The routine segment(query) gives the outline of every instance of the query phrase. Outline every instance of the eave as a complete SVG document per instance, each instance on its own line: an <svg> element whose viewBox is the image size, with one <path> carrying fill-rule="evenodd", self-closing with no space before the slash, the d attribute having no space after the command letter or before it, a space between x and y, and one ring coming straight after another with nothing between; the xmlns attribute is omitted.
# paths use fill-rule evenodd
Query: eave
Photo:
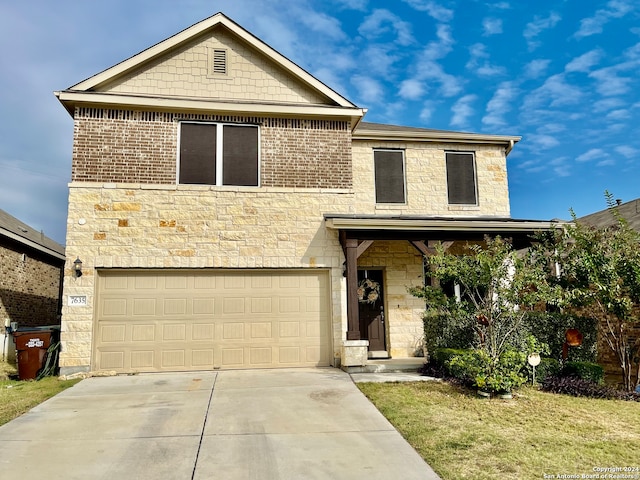
<svg viewBox="0 0 640 480"><path fill-rule="evenodd" d="M350 120L353 126L364 116L365 110L355 107L346 107L322 105L271 103L254 103L235 101L223 101L212 99L205 99L177 97L158 97L154 96L118 94L65 90L54 93L72 117L76 106L86 106L104 108L128 108L150 110L187 112L191 111L217 113L227 113L251 115L278 116L313 117L332 119Z"/></svg>
<svg viewBox="0 0 640 480"><path fill-rule="evenodd" d="M65 255L57 252L56 251L38 243L16 234L4 228L0 227L0 235L32 249L33 249L49 256L55 258L64 262L66 259Z"/></svg>
<svg viewBox="0 0 640 480"><path fill-rule="evenodd" d="M479 144L500 145L505 147L507 155L516 143L521 140L521 136L514 136L492 135L472 133L447 131L410 129L384 130L370 129L359 127L353 134L353 141L384 141L423 142L428 141L432 142L453 143Z"/></svg>
<svg viewBox="0 0 640 480"><path fill-rule="evenodd" d="M522 220L483 217L479 218L433 217L404 216L348 215L342 215L324 214L326 228L341 230L380 230L438 232L446 231L459 232L532 232L560 228L561 224L552 221Z"/></svg>

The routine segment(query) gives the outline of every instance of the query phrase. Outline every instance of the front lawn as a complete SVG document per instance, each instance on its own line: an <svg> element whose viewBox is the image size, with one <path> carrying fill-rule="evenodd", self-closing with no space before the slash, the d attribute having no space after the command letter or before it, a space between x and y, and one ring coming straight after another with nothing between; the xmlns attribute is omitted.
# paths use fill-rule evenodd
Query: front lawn
<svg viewBox="0 0 640 480"><path fill-rule="evenodd" d="M24 413L51 397L72 386L80 380L60 380L56 377L46 377L39 381L35 381L31 380L27 381L9 380L9 376L15 374L15 368L5 363L0 362L0 426Z"/></svg>
<svg viewBox="0 0 640 480"><path fill-rule="evenodd" d="M441 381L400 383L357 383L363 392L429 464L444 480L465 479L501 479L510 478L527 479L564 478L558 475L595 475L609 475L594 469L615 467L636 469L625 473L640 476L640 403L611 400L600 400L579 398L542 392L532 388L523 388L513 400L486 400L477 398L472 392ZM590 478L610 478L602 476Z"/></svg>

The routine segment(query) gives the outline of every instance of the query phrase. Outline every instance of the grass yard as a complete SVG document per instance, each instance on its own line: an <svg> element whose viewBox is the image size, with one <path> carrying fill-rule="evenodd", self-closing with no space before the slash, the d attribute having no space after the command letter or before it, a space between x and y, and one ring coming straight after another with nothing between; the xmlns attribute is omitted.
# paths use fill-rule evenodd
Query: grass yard
<svg viewBox="0 0 640 480"><path fill-rule="evenodd" d="M9 376L15 374L16 372L14 367L0 361L0 426L24 413L51 397L72 386L80 380L60 380L56 377L47 377L39 381L25 381L9 380Z"/></svg>
<svg viewBox="0 0 640 480"><path fill-rule="evenodd" d="M356 384L428 463L445 480L470 479L476 480L513 478L524 479L557 478L561 475L591 475L598 473L595 468L618 467L631 467L637 470L628 473L640 479L640 412L640 402L588 399L545 393L532 388L525 388L512 400L487 400L477 398L473 392L442 382L362 383ZM610 478L603 476L590 478Z"/></svg>

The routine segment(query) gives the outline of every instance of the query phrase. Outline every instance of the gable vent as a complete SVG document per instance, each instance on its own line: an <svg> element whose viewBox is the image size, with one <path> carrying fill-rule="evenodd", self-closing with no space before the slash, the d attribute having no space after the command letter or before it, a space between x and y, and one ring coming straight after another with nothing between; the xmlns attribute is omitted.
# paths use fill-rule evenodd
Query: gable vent
<svg viewBox="0 0 640 480"><path fill-rule="evenodd" d="M223 49L213 49L213 74L220 74L227 75L227 51Z"/></svg>

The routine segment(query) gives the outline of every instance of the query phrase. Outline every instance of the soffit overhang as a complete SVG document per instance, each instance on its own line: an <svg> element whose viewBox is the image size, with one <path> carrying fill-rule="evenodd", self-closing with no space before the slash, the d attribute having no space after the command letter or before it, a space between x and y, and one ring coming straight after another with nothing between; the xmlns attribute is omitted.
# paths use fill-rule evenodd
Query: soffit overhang
<svg viewBox="0 0 640 480"><path fill-rule="evenodd" d="M213 100L198 98L170 97L161 97L142 95L119 94L67 90L54 93L72 116L76 107L117 108L164 111L212 113L273 116L292 116L304 118L318 117L326 119L349 120L353 126L361 119L366 111L356 107L350 108L317 104L258 103L251 102Z"/></svg>
<svg viewBox="0 0 640 480"><path fill-rule="evenodd" d="M493 135L451 131L429 130L426 129L422 130L409 128L405 129L399 128L395 130L375 129L369 129L360 125L353 133L353 141L376 141L431 142L454 143L496 145L505 146L508 154L515 144L521 140L521 136L515 136Z"/></svg>
<svg viewBox="0 0 640 480"><path fill-rule="evenodd" d="M393 230L434 231L469 231L480 232L484 231L525 232L548 230L560 228L562 224L554 221L522 220L494 217L471 217L467 218L453 217L390 216L370 215L346 215L324 214L325 224L329 229L354 230Z"/></svg>
<svg viewBox="0 0 640 480"><path fill-rule="evenodd" d="M487 236L491 237L498 236L511 239L516 248L523 248L533 243L535 234L540 232L563 228L563 224L555 221L521 220L493 217L438 217L404 216L356 215L324 214L325 226L329 229L338 231L346 238L354 238L360 240L406 240L410 241L421 240L446 241L481 241Z"/></svg>

